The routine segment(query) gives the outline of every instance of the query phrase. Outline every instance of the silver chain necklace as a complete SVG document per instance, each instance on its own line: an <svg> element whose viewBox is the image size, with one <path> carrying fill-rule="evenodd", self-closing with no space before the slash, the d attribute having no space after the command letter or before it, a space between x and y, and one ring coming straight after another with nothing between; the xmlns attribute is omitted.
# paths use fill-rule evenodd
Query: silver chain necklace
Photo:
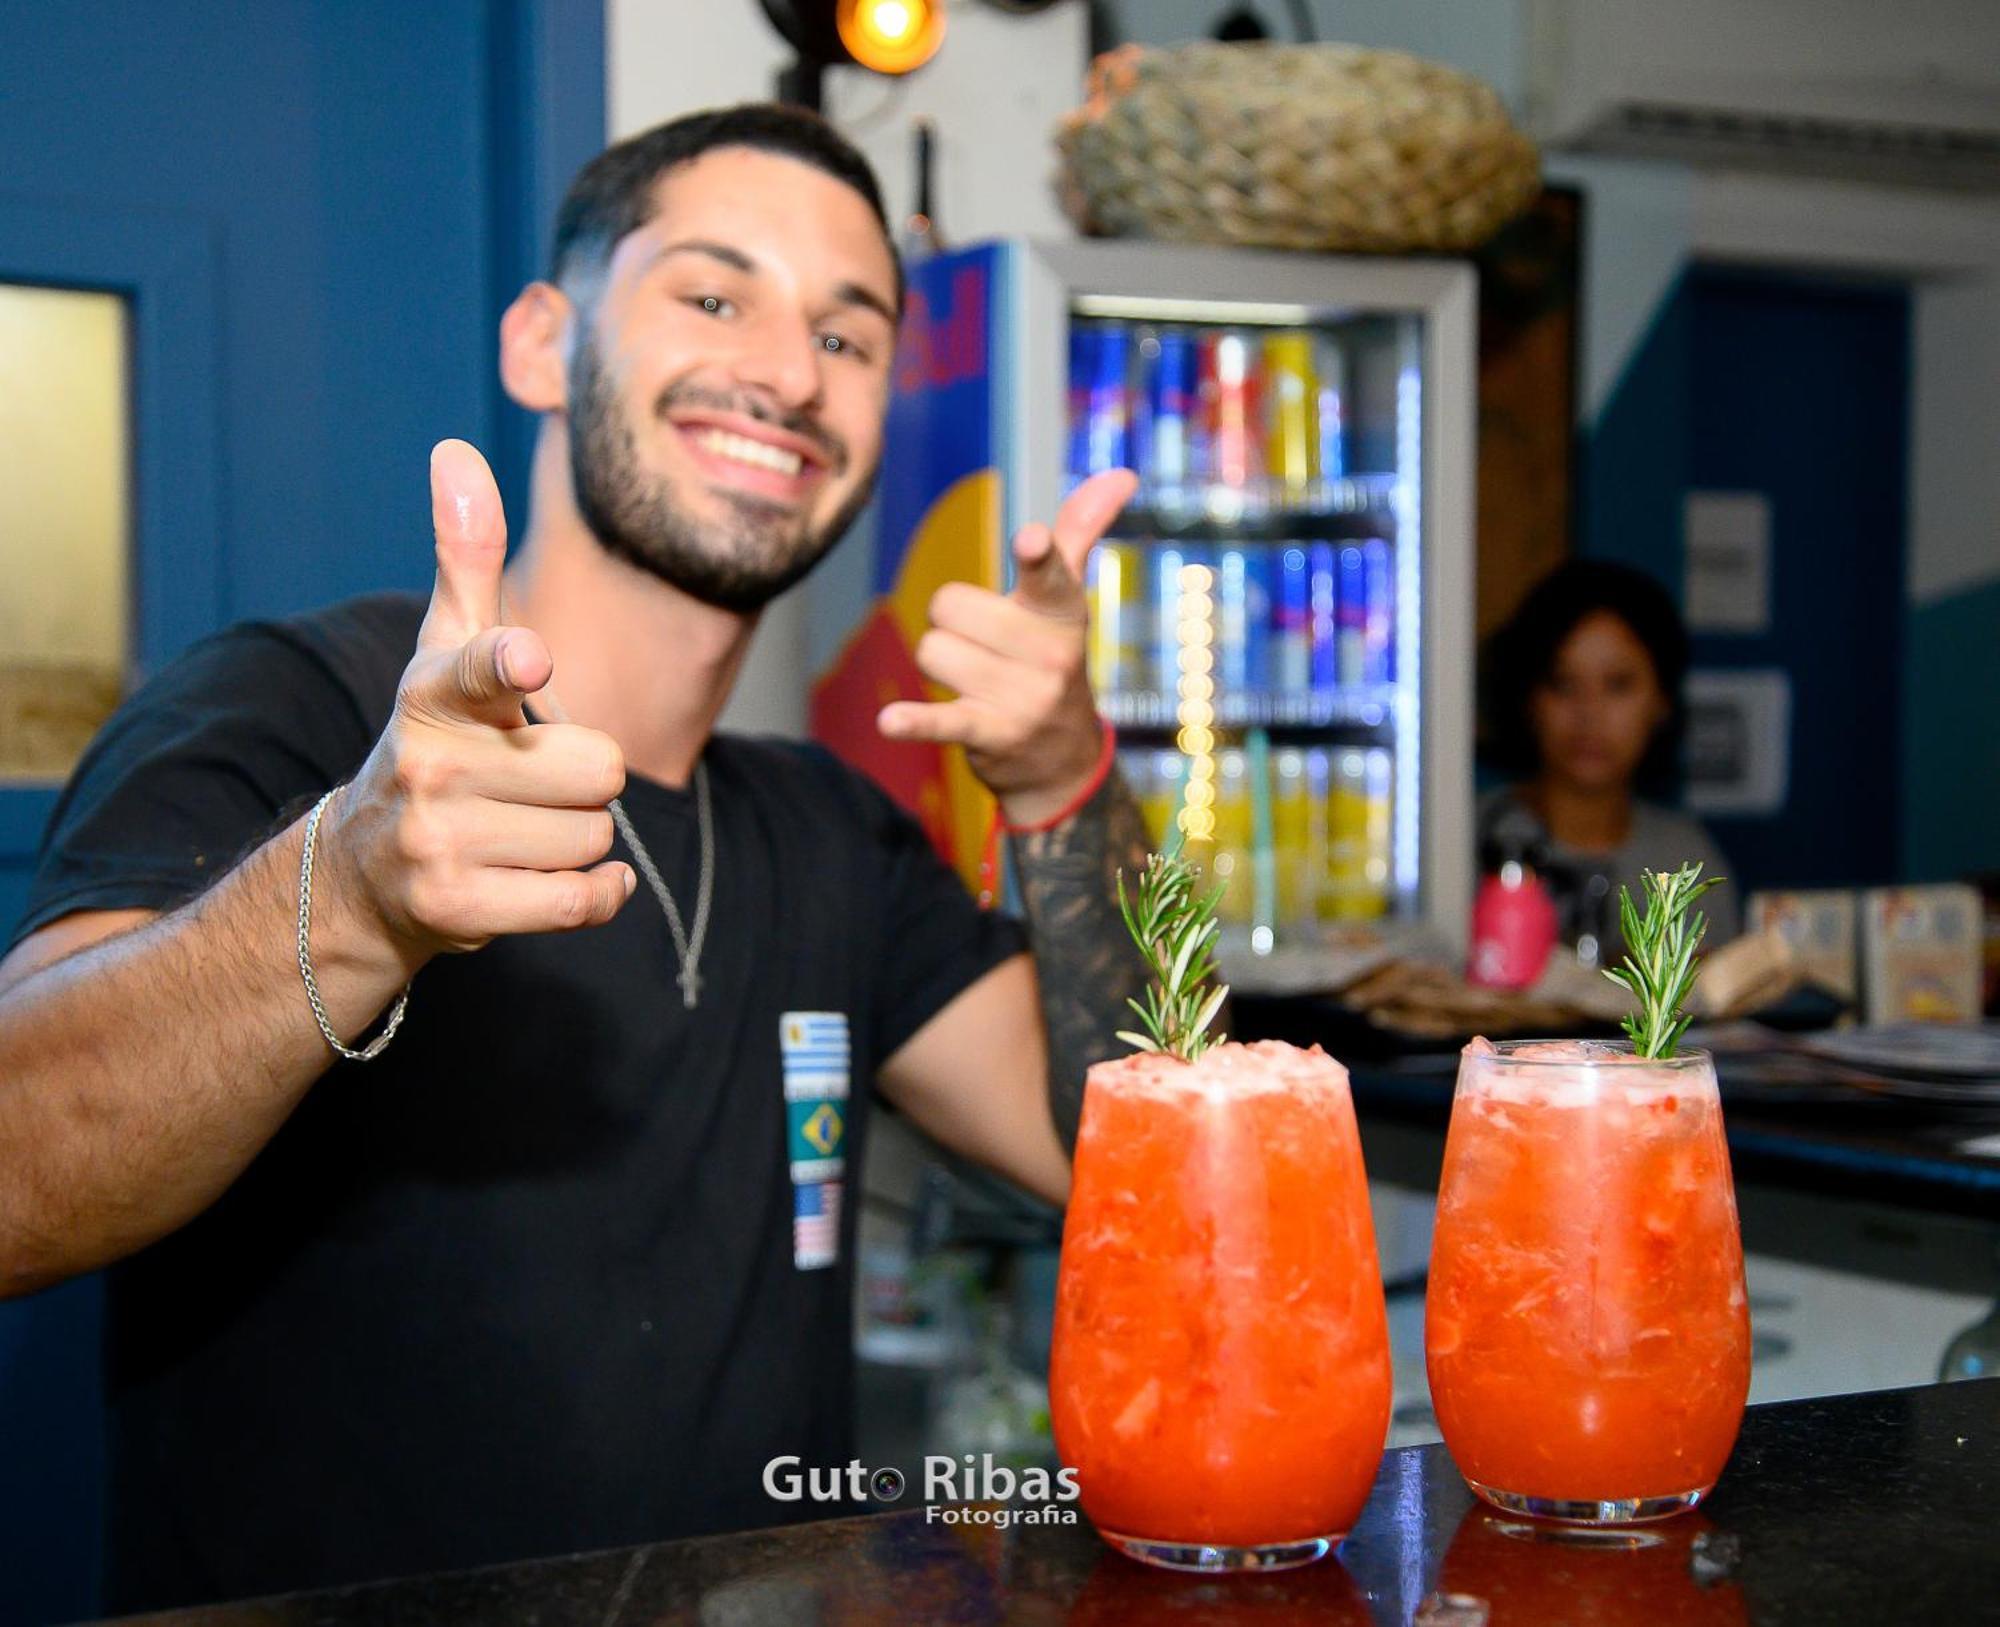
<svg viewBox="0 0 2000 1627"><path fill-rule="evenodd" d="M700 865L696 906L692 933L685 929L675 899L626 814L620 799L613 798L606 806L667 918L681 967L676 977L686 1009L696 1009L700 987L699 962L708 926L714 874L713 824L705 762L697 757L692 776L696 795L700 853ZM551 687L545 687L535 698L531 706L559 724L571 721Z"/></svg>
<svg viewBox="0 0 2000 1627"><path fill-rule="evenodd" d="M699 964L709 919L714 871L713 823L705 763L698 760L692 773L696 797L700 852L699 882L692 931L685 929L675 900L648 851L636 833L619 799L613 798L607 806L622 837L631 850L639 868L659 902L669 925L681 966L677 978L687 1010L696 1008L701 983Z"/></svg>

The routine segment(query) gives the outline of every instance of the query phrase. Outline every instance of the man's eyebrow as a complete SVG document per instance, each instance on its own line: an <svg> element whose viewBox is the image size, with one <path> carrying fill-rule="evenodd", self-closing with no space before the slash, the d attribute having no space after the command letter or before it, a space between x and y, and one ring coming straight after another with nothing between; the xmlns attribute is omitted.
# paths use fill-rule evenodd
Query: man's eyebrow
<svg viewBox="0 0 2000 1627"><path fill-rule="evenodd" d="M757 269L756 261L740 250L723 243L701 239L687 239L665 245L654 255L654 262L658 263L678 254L688 253L704 255L743 273L754 273Z"/></svg>
<svg viewBox="0 0 2000 1627"><path fill-rule="evenodd" d="M893 328L898 327L899 319L893 306L880 295L865 286L850 281L839 284L834 291L835 298L839 303L864 307L878 314Z"/></svg>

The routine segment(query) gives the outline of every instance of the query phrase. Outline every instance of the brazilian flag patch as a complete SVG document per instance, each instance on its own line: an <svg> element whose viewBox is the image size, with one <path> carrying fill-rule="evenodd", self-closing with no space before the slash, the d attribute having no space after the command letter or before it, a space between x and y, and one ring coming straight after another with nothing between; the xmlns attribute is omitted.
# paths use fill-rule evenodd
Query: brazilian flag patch
<svg viewBox="0 0 2000 1627"><path fill-rule="evenodd" d="M779 1033L787 1124L787 1159L794 1184L813 1184L836 1180L844 1173L844 1146L850 1087L851 1047L846 1015L834 1012L787 1012L781 1016Z"/></svg>

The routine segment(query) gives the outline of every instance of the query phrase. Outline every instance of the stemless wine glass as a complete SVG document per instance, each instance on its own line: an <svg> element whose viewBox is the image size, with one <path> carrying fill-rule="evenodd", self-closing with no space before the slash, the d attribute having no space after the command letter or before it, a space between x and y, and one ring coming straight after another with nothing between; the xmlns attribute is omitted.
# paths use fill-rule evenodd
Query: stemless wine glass
<svg viewBox="0 0 2000 1627"><path fill-rule="evenodd" d="M1713 1062L1703 1051L1642 1060L1627 1045L1545 1041L1494 1046L1478 1040L1463 1054L1448 1134L1435 1229L1426 1313L1426 1361L1438 1425L1457 1466L1480 1498L1511 1512L1600 1525L1657 1519L1696 1506L1718 1478L1739 1430L1748 1388L1750 1341L1740 1236Z"/></svg>
<svg viewBox="0 0 2000 1627"><path fill-rule="evenodd" d="M1054 1435L1062 1460L1075 1470L1081 1504L1104 1538L1130 1557L1173 1568L1216 1572L1303 1564L1329 1553L1349 1530L1374 1481L1386 1439L1392 1388L1385 1311L1362 1158L1345 1068L1319 1051L1265 1042L1217 1046L1192 1064L1156 1055L1133 1056L1090 1069L1058 1282L1050 1388Z"/></svg>

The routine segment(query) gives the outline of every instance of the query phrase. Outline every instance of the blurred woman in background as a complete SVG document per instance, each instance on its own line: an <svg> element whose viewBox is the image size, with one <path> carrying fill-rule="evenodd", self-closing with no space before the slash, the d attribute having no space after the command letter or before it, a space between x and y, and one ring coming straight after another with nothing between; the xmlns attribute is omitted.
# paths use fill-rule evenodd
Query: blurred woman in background
<svg viewBox="0 0 2000 1627"><path fill-rule="evenodd" d="M1729 876L1722 854L1699 821L1654 799L1672 794L1685 718L1682 685L1689 661L1689 638L1676 606L1661 585L1641 572L1609 562L1570 560L1542 579L1485 648L1481 677L1482 756L1512 782L1482 797L1477 821L1482 845L1533 849L1569 921L1569 938L1614 959L1618 948L1617 889L1622 883L1639 899L1643 869L1668 870L1699 861L1706 876ZM1725 942L1740 930L1736 887L1728 880L1702 898L1709 948Z"/></svg>

